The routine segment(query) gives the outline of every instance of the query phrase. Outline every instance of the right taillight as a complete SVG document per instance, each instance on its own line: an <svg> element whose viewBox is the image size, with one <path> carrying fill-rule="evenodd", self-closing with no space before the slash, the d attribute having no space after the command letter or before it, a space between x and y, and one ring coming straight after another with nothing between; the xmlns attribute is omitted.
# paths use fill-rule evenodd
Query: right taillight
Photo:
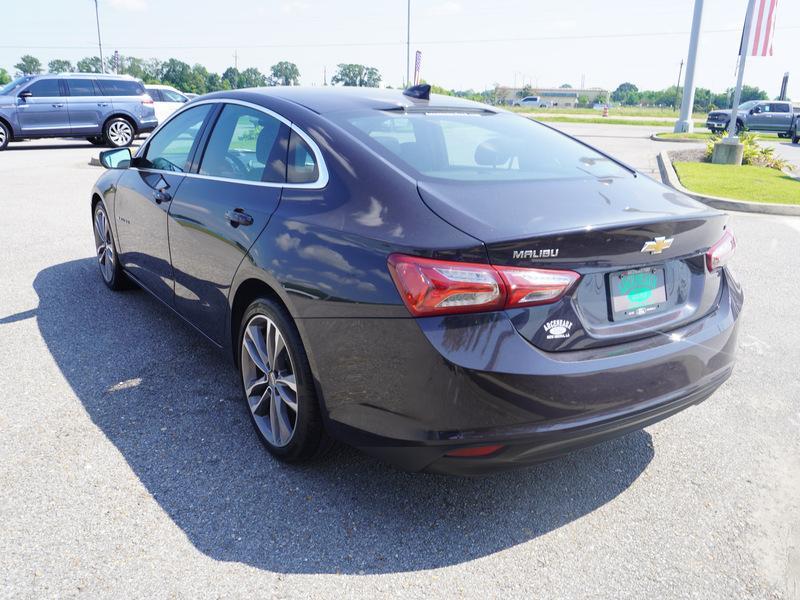
<svg viewBox="0 0 800 600"><path fill-rule="evenodd" d="M551 303L561 298L579 278L579 274L571 271L508 267L495 267L485 264L448 261L398 254L392 254L388 260L390 272L404 302L413 316L424 316L489 311Z"/></svg>
<svg viewBox="0 0 800 600"><path fill-rule="evenodd" d="M150 105L154 104L152 97L147 94L146 94L142 96L142 103L145 104Z"/></svg>
<svg viewBox="0 0 800 600"><path fill-rule="evenodd" d="M730 230L726 230L722 238L710 248L706 253L706 264L709 271L712 271L726 265L735 253L736 245L736 238Z"/></svg>

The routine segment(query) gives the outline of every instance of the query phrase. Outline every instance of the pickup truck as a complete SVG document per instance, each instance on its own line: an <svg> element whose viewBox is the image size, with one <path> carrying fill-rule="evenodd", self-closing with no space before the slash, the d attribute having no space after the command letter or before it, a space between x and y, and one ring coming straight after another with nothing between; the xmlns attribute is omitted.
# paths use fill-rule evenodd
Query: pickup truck
<svg viewBox="0 0 800 600"><path fill-rule="evenodd" d="M548 108L550 107L550 103L538 96L527 96L520 100L516 100L513 102L513 106L520 107L527 107Z"/></svg>
<svg viewBox="0 0 800 600"><path fill-rule="evenodd" d="M796 144L800 141L799 133L800 125L800 108L793 107L792 103L787 101L760 101L754 100L743 103L738 107L736 123L736 132L749 131L772 132L777 133L779 137L792 138L792 142ZM706 127L712 131L722 131L727 129L731 118L731 110L715 110L708 113Z"/></svg>

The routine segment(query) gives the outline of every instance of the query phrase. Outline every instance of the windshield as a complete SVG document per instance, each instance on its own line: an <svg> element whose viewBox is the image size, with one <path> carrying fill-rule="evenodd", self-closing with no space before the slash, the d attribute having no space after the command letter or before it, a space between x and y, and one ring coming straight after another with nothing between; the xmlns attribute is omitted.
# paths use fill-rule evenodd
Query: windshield
<svg viewBox="0 0 800 600"><path fill-rule="evenodd" d="M748 110L754 107L758 102L759 101L749 101L739 105L739 110Z"/></svg>
<svg viewBox="0 0 800 600"><path fill-rule="evenodd" d="M0 96L5 95L12 95L16 90L32 80L35 76L25 76L16 79L1 88L0 89Z"/></svg>
<svg viewBox="0 0 800 600"><path fill-rule="evenodd" d="M516 115L486 112L425 112L417 110L400 112L386 111L364 111L354 114L330 116L376 151L391 159L399 159L420 176L455 181L517 181L549 179L627 177L630 173L613 161L583 145L543 125Z"/></svg>

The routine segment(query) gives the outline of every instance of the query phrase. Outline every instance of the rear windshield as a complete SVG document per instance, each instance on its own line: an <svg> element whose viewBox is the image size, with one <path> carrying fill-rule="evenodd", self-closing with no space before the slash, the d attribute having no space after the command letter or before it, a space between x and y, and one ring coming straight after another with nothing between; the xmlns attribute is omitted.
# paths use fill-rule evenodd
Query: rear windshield
<svg viewBox="0 0 800 600"><path fill-rule="evenodd" d="M461 181L509 181L595 177L628 177L630 173L611 160L583 145L547 127L520 116L485 112L407 112L374 111L331 116L385 157L398 158L421 177Z"/></svg>

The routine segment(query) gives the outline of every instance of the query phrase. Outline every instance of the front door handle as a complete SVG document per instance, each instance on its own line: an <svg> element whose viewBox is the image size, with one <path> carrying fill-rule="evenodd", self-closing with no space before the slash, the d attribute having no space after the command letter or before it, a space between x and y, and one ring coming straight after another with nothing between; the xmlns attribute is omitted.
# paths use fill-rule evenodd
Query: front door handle
<svg viewBox="0 0 800 600"><path fill-rule="evenodd" d="M110 105L107 103L97 103L97 106L102 107L106 107Z"/></svg>
<svg viewBox="0 0 800 600"><path fill-rule="evenodd" d="M253 221L254 221L252 216L246 213L240 207L233 210L226 211L225 216L226 220L235 228L239 226L247 226L252 225Z"/></svg>
<svg viewBox="0 0 800 600"><path fill-rule="evenodd" d="M64 106L64 104L52 104L52 107L59 108L65 107Z"/></svg>
<svg viewBox="0 0 800 600"><path fill-rule="evenodd" d="M169 202L172 198L171 194L164 190L153 190L153 197L158 205L164 202Z"/></svg>

